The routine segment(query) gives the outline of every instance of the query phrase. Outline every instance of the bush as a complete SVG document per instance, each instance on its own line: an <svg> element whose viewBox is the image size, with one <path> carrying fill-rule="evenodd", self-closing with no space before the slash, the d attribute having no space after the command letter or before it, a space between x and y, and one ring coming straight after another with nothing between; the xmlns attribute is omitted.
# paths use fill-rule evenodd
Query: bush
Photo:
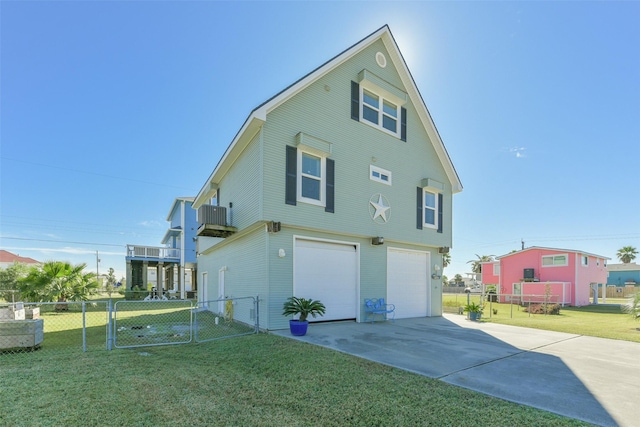
<svg viewBox="0 0 640 427"><path fill-rule="evenodd" d="M544 304L538 303L536 304L532 304L528 307L524 307L524 311L533 314L544 314L559 315L561 306L558 304Z"/></svg>

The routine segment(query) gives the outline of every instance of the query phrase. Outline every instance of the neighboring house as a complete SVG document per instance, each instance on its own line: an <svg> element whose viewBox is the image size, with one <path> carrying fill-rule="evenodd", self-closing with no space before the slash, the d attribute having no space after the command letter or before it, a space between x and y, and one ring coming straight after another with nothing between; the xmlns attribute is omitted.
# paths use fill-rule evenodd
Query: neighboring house
<svg viewBox="0 0 640 427"><path fill-rule="evenodd" d="M621 264L607 264L607 270L609 274L607 281L607 285L610 285L618 287L622 287L626 285L640 285L640 266L636 263L623 263Z"/></svg>
<svg viewBox="0 0 640 427"><path fill-rule="evenodd" d="M580 251L574 250L539 247L533 247L497 257L495 261L482 263L482 282L485 286L493 284L498 286L501 301L506 303L510 300L521 301L544 301L545 293L548 288L552 296L551 301L574 306L581 306L590 304L590 294L592 286L605 284L607 279L606 263L609 258Z"/></svg>
<svg viewBox="0 0 640 427"><path fill-rule="evenodd" d="M327 308L324 318L314 320L363 319L364 298L385 298L396 306L396 318L442 315L441 256L452 244L452 195L462 190L459 178L388 27L384 26L271 98L252 111L196 197L193 205L198 211L198 265L201 301L212 301L222 297L260 296L260 327L270 330L288 327L288 319L281 315L283 302L290 296L319 299ZM256 312L235 310L236 319L250 321Z"/></svg>
<svg viewBox="0 0 640 427"><path fill-rule="evenodd" d="M196 212L192 209L193 197L180 197L175 199L167 217L170 226L162 240L163 247L154 247L135 245L127 245L126 270L127 288L132 289L136 286L142 290L147 290L147 284L151 283L159 290L175 293L181 298L196 297L197 272L196 263Z"/></svg>
<svg viewBox="0 0 640 427"><path fill-rule="evenodd" d="M33 266L40 265L42 264L38 261L28 257L22 257L5 250L0 250L0 268L4 269L11 266L15 263L22 263L28 266Z"/></svg>

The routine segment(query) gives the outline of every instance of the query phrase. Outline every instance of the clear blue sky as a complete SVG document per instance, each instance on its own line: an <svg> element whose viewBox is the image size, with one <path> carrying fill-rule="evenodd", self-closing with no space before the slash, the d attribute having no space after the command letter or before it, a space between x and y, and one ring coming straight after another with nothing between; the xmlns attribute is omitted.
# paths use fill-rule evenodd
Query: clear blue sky
<svg viewBox="0 0 640 427"><path fill-rule="evenodd" d="M465 187L454 199L454 244L451 266L443 272L450 277L470 271L467 262L477 255L502 255L525 244L582 250L615 259L616 250L627 245L640 246L640 2L168 2L142 1L120 2L1 2L0 6L1 164L0 248L43 261L51 259L85 262L95 271L96 251L100 251L100 273L111 267L124 276L125 244L159 245L168 225L165 219L175 196L195 196L251 110L279 91L383 25L390 26Z"/></svg>

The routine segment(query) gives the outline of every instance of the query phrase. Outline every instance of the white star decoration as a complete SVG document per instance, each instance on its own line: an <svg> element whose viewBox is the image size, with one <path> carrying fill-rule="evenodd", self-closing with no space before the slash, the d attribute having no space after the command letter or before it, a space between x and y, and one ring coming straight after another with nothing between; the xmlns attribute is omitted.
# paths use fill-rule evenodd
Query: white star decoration
<svg viewBox="0 0 640 427"><path fill-rule="evenodd" d="M384 202L382 195L380 194L377 202L373 201L370 201L370 204L375 208L375 212L373 216L373 220L375 221L378 217L382 218L384 222L387 222L387 212L390 208L391 207L385 205Z"/></svg>

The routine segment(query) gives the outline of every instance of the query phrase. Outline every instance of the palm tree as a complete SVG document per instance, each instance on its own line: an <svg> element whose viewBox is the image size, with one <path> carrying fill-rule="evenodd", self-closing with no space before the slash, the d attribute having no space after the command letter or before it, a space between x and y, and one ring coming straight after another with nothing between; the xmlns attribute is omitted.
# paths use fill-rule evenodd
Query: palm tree
<svg viewBox="0 0 640 427"><path fill-rule="evenodd" d="M451 261L451 255L448 253L444 253L446 254L442 254L442 265L443 269L450 265Z"/></svg>
<svg viewBox="0 0 640 427"><path fill-rule="evenodd" d="M86 268L86 264L79 264L74 266L67 262L55 261L48 261L43 264L41 268L33 267L27 276L20 281L20 287L21 293L24 299L29 301L44 302L54 302L63 303L69 301L76 301L85 300L97 291L99 285L95 279L95 273L85 273L82 271ZM67 308L65 304L60 304L56 306L57 310Z"/></svg>
<svg viewBox="0 0 640 427"><path fill-rule="evenodd" d="M477 260L471 260L466 263L472 263L472 272L478 274L482 273L482 267L481 263L485 262L489 262L494 260L495 255L485 255L481 256L476 254Z"/></svg>
<svg viewBox="0 0 640 427"><path fill-rule="evenodd" d="M629 263L635 259L638 252L636 248L631 246L626 246L620 249L619 249L616 255L619 259L621 261L626 264Z"/></svg>

